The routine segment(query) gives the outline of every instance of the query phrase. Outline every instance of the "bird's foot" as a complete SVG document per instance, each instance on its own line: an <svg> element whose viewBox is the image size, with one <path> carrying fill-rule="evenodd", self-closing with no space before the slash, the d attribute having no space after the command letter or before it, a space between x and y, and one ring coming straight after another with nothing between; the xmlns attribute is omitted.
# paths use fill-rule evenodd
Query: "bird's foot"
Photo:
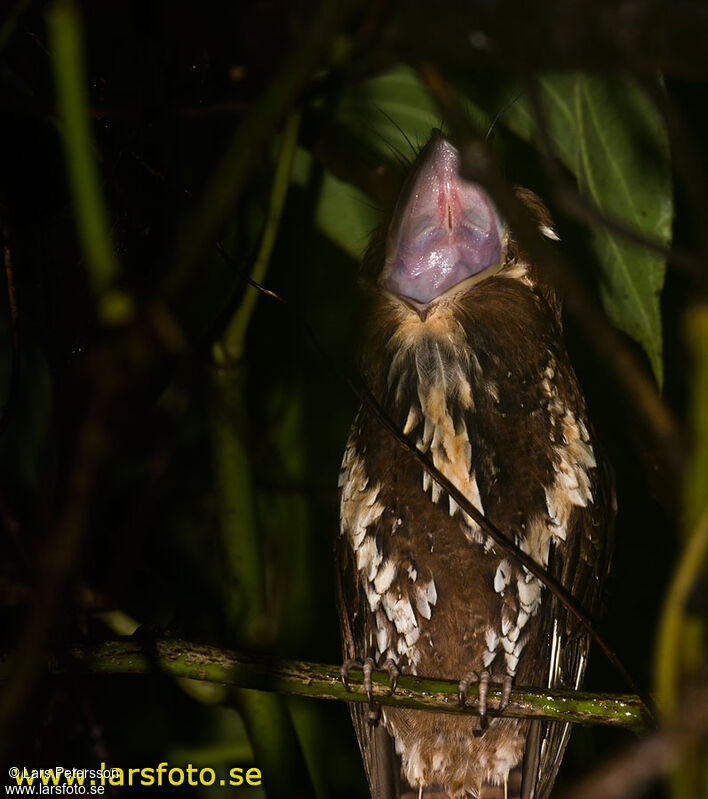
<svg viewBox="0 0 708 799"><path fill-rule="evenodd" d="M478 674L478 672L471 670L459 682L459 701L461 706L465 708L469 686L473 684L479 684L478 710L479 720L475 733L479 735L488 727L487 710L487 702L488 690L490 683L500 683L502 687L502 697L496 712L500 715L509 703L512 686L512 679L510 675L496 676L491 676L487 669Z"/></svg>
<svg viewBox="0 0 708 799"><path fill-rule="evenodd" d="M369 709L369 722L372 726L377 724L380 716L380 707L373 701L373 689L372 672L378 668L372 657L367 657L363 662L353 659L346 660L341 666L340 673L342 682L346 690L350 692L350 687L348 682L349 674L352 669L360 669L363 673L363 686L366 693ZM400 672L395 662L390 657L379 668L388 673L390 682L389 695L395 692Z"/></svg>

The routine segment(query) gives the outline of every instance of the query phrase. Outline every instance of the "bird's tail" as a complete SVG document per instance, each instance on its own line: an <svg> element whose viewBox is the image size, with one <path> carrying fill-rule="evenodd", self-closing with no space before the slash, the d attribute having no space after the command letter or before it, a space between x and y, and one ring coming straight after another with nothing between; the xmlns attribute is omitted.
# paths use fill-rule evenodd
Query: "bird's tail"
<svg viewBox="0 0 708 799"><path fill-rule="evenodd" d="M518 766L510 771L506 783L496 784L486 783L481 786L478 799L525 799L522 790L522 767ZM421 791L417 788L405 787L401 794L401 799L458 799L457 795L453 796L441 786L432 785L426 787Z"/></svg>
<svg viewBox="0 0 708 799"><path fill-rule="evenodd" d="M483 784L480 791L479 799L523 799L522 790L522 772L521 765L510 770L506 781L500 784Z"/></svg>

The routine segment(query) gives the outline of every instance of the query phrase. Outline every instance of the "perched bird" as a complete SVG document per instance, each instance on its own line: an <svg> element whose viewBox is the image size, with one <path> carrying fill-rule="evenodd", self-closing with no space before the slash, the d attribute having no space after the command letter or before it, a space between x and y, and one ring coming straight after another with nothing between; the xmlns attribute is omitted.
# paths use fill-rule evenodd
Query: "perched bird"
<svg viewBox="0 0 708 799"><path fill-rule="evenodd" d="M459 153L442 134L436 131L415 162L387 227L375 238L364 260L363 278L370 296L359 363L363 378L391 420L486 517L568 589L590 614L597 610L602 583L609 567L614 500L611 473L595 442L583 398L563 343L559 298L517 244L482 187L459 177ZM370 679L371 668L459 680L463 702L470 683L480 684L479 715L485 718L488 681L502 683L507 698L512 680L522 686L577 688L583 679L589 642L586 632L535 576L502 551L391 436L365 403L353 421L340 472L340 532L337 545L340 614L344 645L343 676L356 662ZM483 724L474 717L384 707L377 725L364 705L352 704L352 714L373 798L540 799L550 793L569 735L569 725L496 717ZM537 220L542 235L556 239L548 211L534 194L521 188L517 194Z"/></svg>

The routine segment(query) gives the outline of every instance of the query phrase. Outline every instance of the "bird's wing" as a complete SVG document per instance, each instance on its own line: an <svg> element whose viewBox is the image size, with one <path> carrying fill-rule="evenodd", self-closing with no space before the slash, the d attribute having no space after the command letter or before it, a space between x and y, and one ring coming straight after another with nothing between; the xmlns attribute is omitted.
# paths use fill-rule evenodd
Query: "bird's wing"
<svg viewBox="0 0 708 799"><path fill-rule="evenodd" d="M597 452L597 465L592 482L594 503L586 508L577 508L574 512L574 530L570 531L567 540L552 548L549 564L549 573L563 584L590 615L595 617L601 605L603 585L609 571L612 551L615 504L612 472L604 458ZM565 723L536 721L531 724L524 757L522 799L544 799L550 794L570 735L571 725ZM587 661L590 638L576 618L554 597L551 601L554 624L551 632L548 688L578 689L582 681Z"/></svg>
<svg viewBox="0 0 708 799"><path fill-rule="evenodd" d="M363 761L372 799L397 799L400 795L400 759L395 753L393 740L382 724L374 726L369 722L368 706L363 703L350 703L350 710ZM344 659L362 659L362 653L367 652L367 613L366 600L359 583L353 551L341 534L337 539L336 553L338 606L343 642Z"/></svg>

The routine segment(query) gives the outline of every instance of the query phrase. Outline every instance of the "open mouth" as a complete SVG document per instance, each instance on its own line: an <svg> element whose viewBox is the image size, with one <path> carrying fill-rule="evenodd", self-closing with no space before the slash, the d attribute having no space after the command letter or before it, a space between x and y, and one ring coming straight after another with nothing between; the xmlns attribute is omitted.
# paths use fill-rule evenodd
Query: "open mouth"
<svg viewBox="0 0 708 799"><path fill-rule="evenodd" d="M502 262L505 236L504 225L487 193L480 185L462 179L459 174L459 152L440 134L436 134L418 157L418 165L398 201L388 233L385 264L380 282L384 288L417 306L426 306L453 288L475 276Z"/></svg>

